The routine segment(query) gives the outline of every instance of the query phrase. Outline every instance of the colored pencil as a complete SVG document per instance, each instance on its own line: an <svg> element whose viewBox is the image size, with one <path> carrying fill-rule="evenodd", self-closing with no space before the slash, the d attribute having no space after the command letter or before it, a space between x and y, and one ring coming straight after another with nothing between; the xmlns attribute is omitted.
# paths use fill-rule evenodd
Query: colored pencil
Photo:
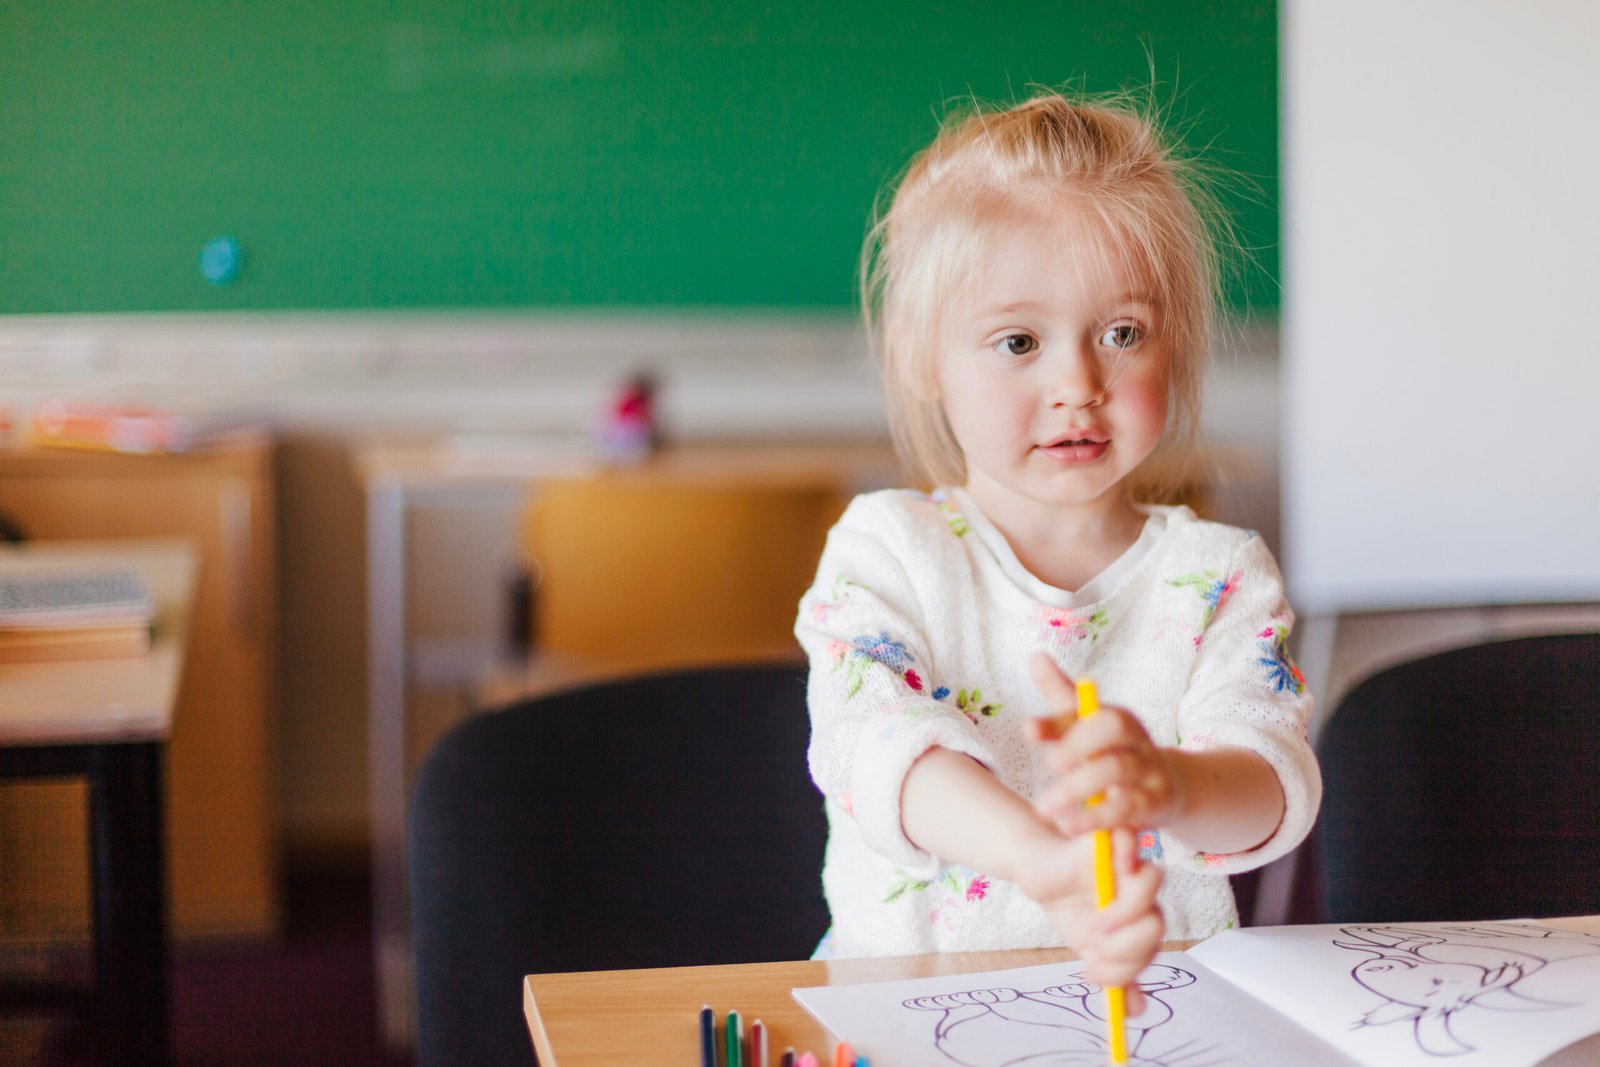
<svg viewBox="0 0 1600 1067"><path fill-rule="evenodd" d="M1101 829L1094 831L1093 838L1097 907L1104 908L1111 904L1115 896L1115 878L1110 830ZM1126 1036L1126 993L1124 987L1114 987L1106 989L1107 1005L1107 1020L1111 1063L1124 1065L1128 1059ZM1081 679L1077 682L1078 719L1086 719L1098 710L1097 691L1093 680ZM1090 806L1098 803L1101 798L1096 796L1089 801Z"/></svg>
<svg viewBox="0 0 1600 1067"><path fill-rule="evenodd" d="M856 1057L853 1049L848 1042L839 1042L835 1047L833 1062L833 1067L853 1067Z"/></svg>
<svg viewBox="0 0 1600 1067"><path fill-rule="evenodd" d="M793 1047L788 1047L782 1056L780 1062L780 1067L796 1067L796 1054Z"/></svg>
<svg viewBox="0 0 1600 1067"><path fill-rule="evenodd" d="M758 1018L751 1024L749 1046L748 1067L768 1067L769 1060L768 1045L768 1036L765 1026Z"/></svg>
<svg viewBox="0 0 1600 1067"><path fill-rule="evenodd" d="M709 1005L704 1005L700 1012L701 1058L701 1067L717 1067L717 1059L715 1037L715 1018L713 1010Z"/></svg>
<svg viewBox="0 0 1600 1067"><path fill-rule="evenodd" d="M744 1030L742 1020L737 1011L730 1011L727 1017L725 1029L725 1040L726 1048L725 1067L742 1067Z"/></svg>
<svg viewBox="0 0 1600 1067"><path fill-rule="evenodd" d="M817 1059L815 1055L809 1051L802 1053L796 1062L796 1067L819 1067Z"/></svg>

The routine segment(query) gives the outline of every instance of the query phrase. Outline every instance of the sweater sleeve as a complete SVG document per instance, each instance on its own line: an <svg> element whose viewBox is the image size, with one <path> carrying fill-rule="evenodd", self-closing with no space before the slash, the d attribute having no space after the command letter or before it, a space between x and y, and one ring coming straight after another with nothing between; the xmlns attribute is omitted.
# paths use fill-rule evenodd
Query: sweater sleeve
<svg viewBox="0 0 1600 1067"><path fill-rule="evenodd" d="M923 680L937 676L928 641L929 614L920 594L934 595L928 582L916 583L902 562L928 546L914 544L898 512L870 496L856 500L829 535L815 582L801 600L795 633L810 662L808 696L812 727L808 757L811 774L821 792L855 821L867 845L915 877L931 877L942 865L937 858L914 845L902 830L900 802L903 783L913 763L927 751L938 746L964 753L992 768L994 757L965 716L952 706L932 698Z"/></svg>
<svg viewBox="0 0 1600 1067"><path fill-rule="evenodd" d="M1192 853L1195 866L1228 874L1256 868L1291 851L1308 835L1321 801L1321 776L1307 735L1314 702L1285 647L1295 619L1286 599L1278 567L1259 537L1252 535L1236 551L1218 587L1220 593L1199 639L1198 661L1177 713L1181 747L1192 752L1234 745L1260 754L1274 770L1284 793L1285 811L1279 826L1267 840L1249 851L1228 854Z"/></svg>

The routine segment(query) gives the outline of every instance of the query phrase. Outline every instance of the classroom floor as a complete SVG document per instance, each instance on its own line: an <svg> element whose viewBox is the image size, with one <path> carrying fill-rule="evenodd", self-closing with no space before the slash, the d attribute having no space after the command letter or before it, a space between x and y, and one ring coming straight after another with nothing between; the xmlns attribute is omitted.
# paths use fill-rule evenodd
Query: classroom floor
<svg viewBox="0 0 1600 1067"><path fill-rule="evenodd" d="M285 874L286 932L278 944L179 946L173 959L173 1041L176 1067L282 1067L333 1063L341 1067L406 1067L410 1058L385 1052L377 1042L366 868L350 862L288 861ZM86 1029L68 1017L27 1012L12 1004L0 1009L0 1063L22 1067L78 1067L92 1062ZM68 957L58 961L59 974L73 978L88 976L86 960Z"/></svg>

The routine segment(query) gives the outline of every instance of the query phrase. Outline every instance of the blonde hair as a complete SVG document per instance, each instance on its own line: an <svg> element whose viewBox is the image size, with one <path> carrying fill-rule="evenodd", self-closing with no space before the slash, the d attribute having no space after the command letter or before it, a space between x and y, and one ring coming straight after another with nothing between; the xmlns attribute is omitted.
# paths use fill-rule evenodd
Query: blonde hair
<svg viewBox="0 0 1600 1067"><path fill-rule="evenodd" d="M1158 327L1169 355L1169 420L1155 459L1147 460L1133 482L1136 494L1161 496L1185 480L1198 438L1199 400L1219 287L1219 246L1228 233L1226 219L1194 163L1178 156L1149 107L1136 105L1126 96L1074 101L1060 92L1047 92L1004 110L978 108L947 121L932 143L912 159L884 211L881 205L864 245L861 264L862 307L869 337L884 378L890 428L908 474L923 487L965 482L966 461L945 418L934 381L944 309L974 280L987 248L1021 218L1053 217L1066 205L1087 212L1104 227L1107 241L1148 280L1158 307Z"/></svg>

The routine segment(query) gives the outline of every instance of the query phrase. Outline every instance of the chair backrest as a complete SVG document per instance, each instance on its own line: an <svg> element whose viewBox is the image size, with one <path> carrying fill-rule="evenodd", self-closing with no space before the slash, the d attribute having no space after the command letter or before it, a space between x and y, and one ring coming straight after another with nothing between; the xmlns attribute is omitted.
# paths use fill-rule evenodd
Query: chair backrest
<svg viewBox="0 0 1600 1067"><path fill-rule="evenodd" d="M543 574L534 602L536 644L553 653L628 662L642 657L681 666L716 656L736 657L792 649L795 606L813 578L828 531L848 503L848 493L832 485L636 479L623 474L608 478L550 479L542 482L523 521L523 546Z"/></svg>
<svg viewBox="0 0 1600 1067"><path fill-rule="evenodd" d="M411 804L410 847L420 1066L528 1064L533 1057L521 1009L521 978L528 973L782 960L808 957L828 924L819 878L826 831L820 798L809 779L805 756L809 733L803 667L787 664L709 668L616 681L535 699L463 721L436 744L419 773Z"/></svg>
<svg viewBox="0 0 1600 1067"><path fill-rule="evenodd" d="M1325 922L1467 920L1596 913L1600 904L1600 634L1515 639L1441 653L1383 671L1351 690L1330 719L1318 745L1325 781L1324 801L1317 831Z"/></svg>

